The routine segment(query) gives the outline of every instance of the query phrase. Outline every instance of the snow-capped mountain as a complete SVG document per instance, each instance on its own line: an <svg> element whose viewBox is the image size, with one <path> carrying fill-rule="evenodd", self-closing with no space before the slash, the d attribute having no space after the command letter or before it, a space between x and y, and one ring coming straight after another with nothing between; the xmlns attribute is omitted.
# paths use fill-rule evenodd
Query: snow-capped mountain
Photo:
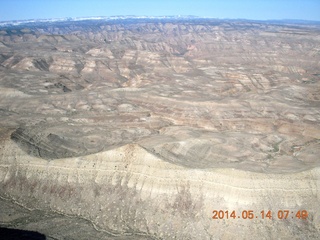
<svg viewBox="0 0 320 240"><path fill-rule="evenodd" d="M18 20L8 21L4 21L0 22L0 26L15 26L27 24L38 23L51 23L56 22L75 21L96 20L101 20L110 21L115 20L136 19L185 19L198 18L200 17L192 16L179 16L181 15L175 16L141 16L128 15L124 16L111 16L105 17L107 16L91 17L71 17L59 18L39 19Z"/></svg>

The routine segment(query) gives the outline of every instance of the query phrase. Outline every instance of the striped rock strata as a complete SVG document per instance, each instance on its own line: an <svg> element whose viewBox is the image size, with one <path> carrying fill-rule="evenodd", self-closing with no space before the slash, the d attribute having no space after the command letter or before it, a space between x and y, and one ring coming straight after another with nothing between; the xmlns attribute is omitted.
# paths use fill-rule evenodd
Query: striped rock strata
<svg viewBox="0 0 320 240"><path fill-rule="evenodd" d="M166 162L153 155L138 145L131 144L112 150L76 158L68 158L49 161L26 155L15 143L8 141L2 148L0 171L1 197L15 202L29 209L57 212L67 216L73 216L90 221L98 231L104 231L113 236L129 235L138 240L141 235L153 239L223 239L246 238L276 238L280 236L284 239L295 238L316 238L320 230L320 218L318 209L320 184L320 168L289 174L266 174L232 169L191 169ZM255 219L212 219L214 210L235 210L238 216L242 216L242 211L254 210ZM276 219L278 210L289 210L290 214L287 220ZM307 210L310 216L305 220L296 218L295 213L299 210ZM273 219L262 219L261 210L274 212Z"/></svg>

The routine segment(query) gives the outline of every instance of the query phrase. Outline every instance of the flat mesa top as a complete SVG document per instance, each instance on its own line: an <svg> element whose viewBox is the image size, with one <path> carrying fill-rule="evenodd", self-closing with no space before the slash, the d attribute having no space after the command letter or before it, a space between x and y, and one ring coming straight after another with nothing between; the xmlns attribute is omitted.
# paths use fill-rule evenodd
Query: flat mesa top
<svg viewBox="0 0 320 240"><path fill-rule="evenodd" d="M316 22L294 22L203 19L191 18L175 18L150 19L140 18L53 21L0 24L0 133L2 143L12 142L27 155L50 160L88 155L121 147L128 144L135 144L166 162L194 169L231 168L257 172L274 173L298 172L320 166L320 142L320 25Z"/></svg>

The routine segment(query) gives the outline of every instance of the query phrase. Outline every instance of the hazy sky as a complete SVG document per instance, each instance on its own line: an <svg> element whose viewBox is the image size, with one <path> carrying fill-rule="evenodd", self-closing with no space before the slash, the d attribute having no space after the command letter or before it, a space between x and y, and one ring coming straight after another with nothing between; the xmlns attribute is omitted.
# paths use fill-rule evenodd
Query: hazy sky
<svg viewBox="0 0 320 240"><path fill-rule="evenodd" d="M135 15L161 16L164 15L191 15L207 17L224 18L235 18L258 19L264 20L267 19L291 19L320 20L320 0L0 0L0 21L29 19L38 18L82 17L93 16Z"/></svg>

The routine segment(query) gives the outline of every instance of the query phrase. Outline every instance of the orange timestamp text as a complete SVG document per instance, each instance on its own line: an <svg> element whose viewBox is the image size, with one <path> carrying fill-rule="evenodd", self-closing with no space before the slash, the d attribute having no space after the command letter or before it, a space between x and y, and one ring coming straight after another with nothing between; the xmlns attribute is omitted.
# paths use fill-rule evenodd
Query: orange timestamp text
<svg viewBox="0 0 320 240"><path fill-rule="evenodd" d="M307 210L299 210L295 211L285 210L280 210L276 211L266 210L259 211L247 210L238 211L238 212L234 210L230 211L228 210L222 211L224 210L213 210L213 214L212 219L265 219L281 219L279 220L286 219L301 219L305 220L307 219L309 214Z"/></svg>

